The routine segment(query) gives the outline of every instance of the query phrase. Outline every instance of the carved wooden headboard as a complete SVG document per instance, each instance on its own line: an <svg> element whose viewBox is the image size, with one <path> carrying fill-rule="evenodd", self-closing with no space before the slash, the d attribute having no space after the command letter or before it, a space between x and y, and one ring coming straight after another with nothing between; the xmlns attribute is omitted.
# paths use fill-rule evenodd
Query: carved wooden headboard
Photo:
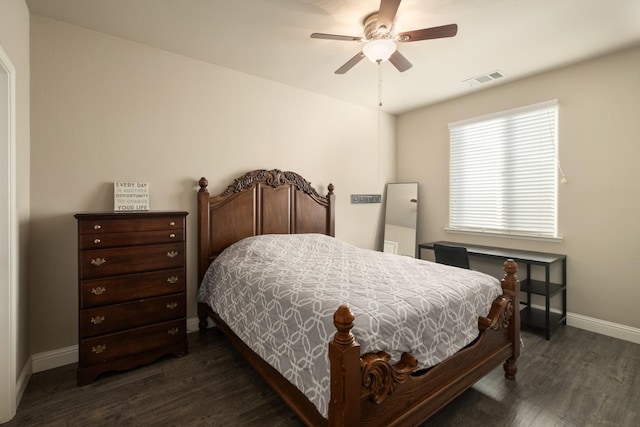
<svg viewBox="0 0 640 427"><path fill-rule="evenodd" d="M198 284L201 281L209 265L225 248L246 237L265 234L284 234L319 233L335 236L335 222L333 185L329 183L327 196L321 196L306 180L296 173L274 169L272 170L257 170L249 172L238 178L220 195L210 197L207 187L208 182L204 177L199 180L198 205Z"/></svg>

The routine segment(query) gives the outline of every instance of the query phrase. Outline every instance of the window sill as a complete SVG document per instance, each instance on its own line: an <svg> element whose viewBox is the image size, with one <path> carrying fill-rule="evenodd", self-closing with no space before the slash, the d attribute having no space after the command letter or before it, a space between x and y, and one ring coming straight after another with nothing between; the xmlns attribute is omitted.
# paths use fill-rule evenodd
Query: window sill
<svg viewBox="0 0 640 427"><path fill-rule="evenodd" d="M523 240L530 240L550 242L562 242L564 238L560 237L551 237L530 235L524 234L504 233L484 231L473 230L455 229L446 227L444 230L449 233L456 234L472 235L481 236L498 237L503 238Z"/></svg>

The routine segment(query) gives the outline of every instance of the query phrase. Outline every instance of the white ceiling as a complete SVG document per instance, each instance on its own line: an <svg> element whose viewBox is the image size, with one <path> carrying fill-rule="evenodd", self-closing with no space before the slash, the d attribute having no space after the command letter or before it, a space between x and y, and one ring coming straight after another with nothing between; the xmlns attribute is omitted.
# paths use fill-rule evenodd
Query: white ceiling
<svg viewBox="0 0 640 427"><path fill-rule="evenodd" d="M378 66L365 59L343 76L333 72L363 47L357 42L311 39L310 34L314 32L362 36L362 18L379 9L379 0L26 0L31 12L229 68L242 72L375 109L378 103ZM454 23L459 24L457 37L400 44L399 51L413 63L413 68L401 74L389 62L382 65L382 110L395 114L622 48L640 43L640 0L402 0L394 26L395 33ZM462 83L467 79L496 70L502 71L506 78L472 88Z"/></svg>

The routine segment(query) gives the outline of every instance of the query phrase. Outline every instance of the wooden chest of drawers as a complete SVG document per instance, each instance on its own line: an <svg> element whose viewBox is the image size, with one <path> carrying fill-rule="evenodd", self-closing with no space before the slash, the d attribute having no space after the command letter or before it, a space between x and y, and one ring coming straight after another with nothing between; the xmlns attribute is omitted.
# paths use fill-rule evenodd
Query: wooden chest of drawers
<svg viewBox="0 0 640 427"><path fill-rule="evenodd" d="M75 214L78 224L79 330L79 363L77 377L78 385L88 384L104 371L123 370L149 363L166 354L181 356L187 354L186 325L186 212L111 212L107 213Z"/></svg>

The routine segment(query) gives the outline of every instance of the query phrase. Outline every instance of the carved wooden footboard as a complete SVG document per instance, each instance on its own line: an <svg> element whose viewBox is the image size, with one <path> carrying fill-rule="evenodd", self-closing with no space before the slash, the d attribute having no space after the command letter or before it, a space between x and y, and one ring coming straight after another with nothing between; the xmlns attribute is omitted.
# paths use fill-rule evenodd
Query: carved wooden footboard
<svg viewBox="0 0 640 427"><path fill-rule="evenodd" d="M334 315L334 324L337 330L334 339L329 345L329 355L331 366L331 395L328 424L332 426L348 426L363 425L370 426L417 425L456 397L493 369L503 363L506 379L514 379L517 371L516 361L519 355L520 332L519 305L519 283L516 276L517 266L512 259L505 262L505 276L502 280L503 295L495 300L488 316L479 318L478 324L480 335L474 342L439 364L422 372L415 372L418 363L412 355L404 353L399 362L394 365L389 364L390 356L384 352L368 353L361 356L359 347L350 331L353 326L354 316L346 305L340 306Z"/></svg>

